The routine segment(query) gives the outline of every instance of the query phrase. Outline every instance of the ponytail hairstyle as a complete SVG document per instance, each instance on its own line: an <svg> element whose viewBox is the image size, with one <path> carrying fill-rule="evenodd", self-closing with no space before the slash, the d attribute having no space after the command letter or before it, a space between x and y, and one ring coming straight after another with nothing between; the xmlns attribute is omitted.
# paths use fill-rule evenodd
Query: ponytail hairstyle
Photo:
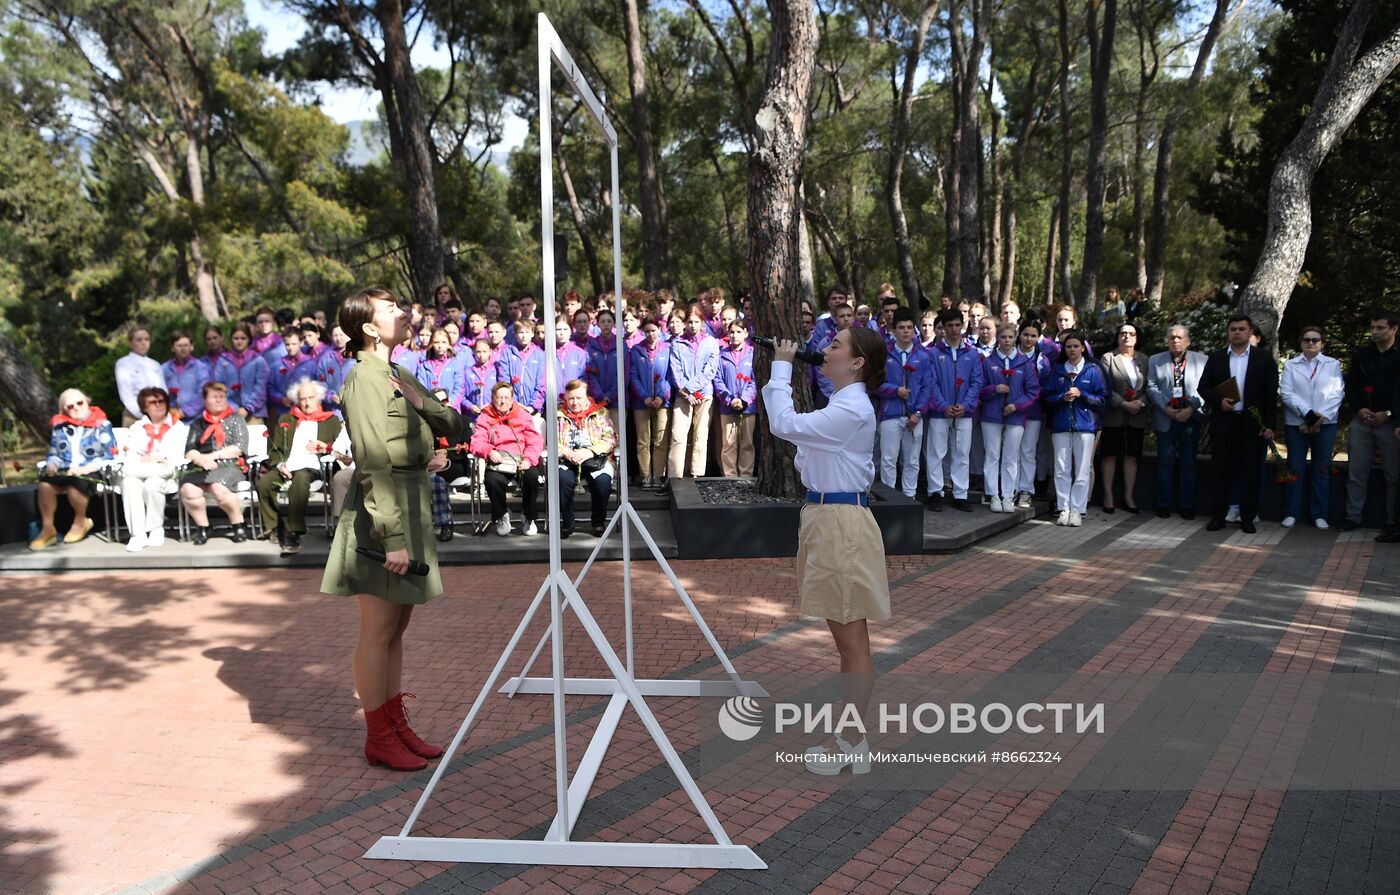
<svg viewBox="0 0 1400 895"><path fill-rule="evenodd" d="M874 395L885 380L885 370L888 353L886 343L881 335L865 327L858 327L853 325L846 330L849 334L852 355L865 360L861 370L863 383L868 393Z"/></svg>
<svg viewBox="0 0 1400 895"><path fill-rule="evenodd" d="M337 315L337 322L346 336L347 341L341 352L346 359L353 359L357 353L368 349L368 340L363 327L373 322L375 310L374 303L375 299L397 302L396 297L387 290L374 285L347 296L342 302Z"/></svg>

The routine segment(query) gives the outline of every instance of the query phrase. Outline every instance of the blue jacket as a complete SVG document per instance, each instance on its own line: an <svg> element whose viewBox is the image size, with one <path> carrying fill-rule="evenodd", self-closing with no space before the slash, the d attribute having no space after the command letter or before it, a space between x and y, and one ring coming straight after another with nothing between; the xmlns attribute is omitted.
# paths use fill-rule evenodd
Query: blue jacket
<svg viewBox="0 0 1400 895"><path fill-rule="evenodd" d="M810 350L820 353L824 351L834 339L837 332L834 322L827 318L830 325L826 327L822 327L819 322L806 346ZM834 385L825 375L821 373L819 365L807 365L812 388L828 400L834 392Z"/></svg>
<svg viewBox="0 0 1400 895"><path fill-rule="evenodd" d="M880 402L878 417L880 421L903 418L916 411L922 413L930 398L932 387L932 372L933 356L916 341L911 344L907 363L902 363L896 346L891 346L887 357L884 382L878 390ZM899 398L897 389L905 386L911 391L907 399Z"/></svg>
<svg viewBox="0 0 1400 895"><path fill-rule="evenodd" d="M981 409L979 418L983 421L1024 427L1030 409L1038 406L1041 390L1040 376L1034 360L1015 350L1010 362L1009 375L999 352L994 351L983 360L983 386L980 398ZM1003 384L1009 386L1010 392L1004 395L995 391L996 386ZM1003 412L1008 403L1015 405L1016 411L1008 415Z"/></svg>
<svg viewBox="0 0 1400 895"><path fill-rule="evenodd" d="M262 356L250 350L241 367L234 363L231 352L223 352L213 370L212 380L225 384L229 390L228 395L229 405L235 409L246 409L251 417L266 418L266 394L268 375L268 367Z"/></svg>
<svg viewBox="0 0 1400 895"><path fill-rule="evenodd" d="M473 356L471 363L462 367L464 390L461 413L469 419L473 420L478 416L478 411L472 411L469 405L473 405L483 410L490 404L492 388L498 380L496 366L489 361L483 365L477 365Z"/></svg>
<svg viewBox="0 0 1400 895"><path fill-rule="evenodd" d="M703 333L694 341L684 337L671 341L671 367L673 387L704 397L713 396L713 379L718 370L719 358L719 343L707 334Z"/></svg>
<svg viewBox="0 0 1400 895"><path fill-rule="evenodd" d="M645 409L644 400L654 397L662 397L663 407L670 408L672 396L671 363L671 345L665 341L658 341L655 352L650 352L644 342L630 349L630 362L628 366L629 390L635 409Z"/></svg>
<svg viewBox="0 0 1400 895"><path fill-rule="evenodd" d="M542 412L545 403L546 371L544 364L544 350L531 342L524 350L514 345L508 345L502 351L496 366L498 381L512 383L515 400L537 413Z"/></svg>
<svg viewBox="0 0 1400 895"><path fill-rule="evenodd" d="M952 350L940 341L935 344L932 353L932 386L924 415L930 418L945 418L947 409L956 404L963 405L966 417L975 419L983 383L982 357L974 350L965 346L959 347L955 359Z"/></svg>
<svg viewBox="0 0 1400 895"><path fill-rule="evenodd" d="M314 363L307 355L299 355L294 359L284 354L281 360L272 366L268 377L267 398L268 419L275 419L286 413L288 408L283 402L289 387L304 378L316 378Z"/></svg>
<svg viewBox="0 0 1400 895"><path fill-rule="evenodd" d="M454 408L459 408L465 391L465 384L461 359L455 355L447 358L421 360L414 372L415 378L429 390L441 389L447 392L449 404Z"/></svg>
<svg viewBox="0 0 1400 895"><path fill-rule="evenodd" d="M1046 404L1045 395L1052 364L1038 349L1033 356L1028 357L1028 361L1033 362L1039 383L1039 400L1026 411L1026 422L1034 421L1038 422L1044 420Z"/></svg>
<svg viewBox="0 0 1400 895"><path fill-rule="evenodd" d="M346 359L337 351L326 352L317 362L316 376L326 387L325 407L336 411L339 417L339 397L345 378L356 362L354 359Z"/></svg>
<svg viewBox="0 0 1400 895"><path fill-rule="evenodd" d="M746 343L739 354L729 347L721 349L718 371L714 379L714 392L720 415L750 415L756 412L757 389L753 376L753 347ZM745 404L743 411L736 410L728 404L734 398L740 398Z"/></svg>
<svg viewBox="0 0 1400 895"><path fill-rule="evenodd" d="M587 349L588 363L585 372L589 396L596 402L611 408L618 405L618 387L616 333L606 340L599 338L591 340Z"/></svg>
<svg viewBox="0 0 1400 895"><path fill-rule="evenodd" d="M561 391L568 382L574 380L584 380L589 362L587 349L572 339L556 347L556 362L560 375L558 385Z"/></svg>
<svg viewBox="0 0 1400 895"><path fill-rule="evenodd" d="M1085 358L1081 373L1074 379L1066 371L1066 361L1053 364L1046 385L1045 398L1050 418L1051 431L1055 433L1091 433L1099 431L1101 414L1107 398L1106 385L1100 368ZM1066 402L1065 394L1072 387L1077 387L1081 393L1073 402Z"/></svg>
<svg viewBox="0 0 1400 895"><path fill-rule="evenodd" d="M75 425L62 415L53 417L50 444L45 460L48 467L57 472L65 472L74 467L98 461L111 462L118 451L112 424L104 417L95 426ZM78 435L78 456L73 455L72 435ZM90 409L90 416L93 412L102 413L96 407Z"/></svg>
<svg viewBox="0 0 1400 895"><path fill-rule="evenodd" d="M204 410L203 387L211 379L212 371L203 360L191 357L182 369L177 370L176 363L173 358L162 365L162 370L172 405L180 410L183 418L187 420L199 415Z"/></svg>

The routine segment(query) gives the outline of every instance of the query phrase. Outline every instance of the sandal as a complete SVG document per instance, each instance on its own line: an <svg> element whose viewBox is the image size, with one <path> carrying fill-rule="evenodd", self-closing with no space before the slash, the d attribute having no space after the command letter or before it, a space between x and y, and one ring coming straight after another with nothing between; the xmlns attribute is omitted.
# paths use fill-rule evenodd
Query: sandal
<svg viewBox="0 0 1400 895"><path fill-rule="evenodd" d="M90 518L85 517L83 521L84 526L81 532L76 535L72 530L65 534L63 540L65 544L75 544L80 542L86 538L95 525L94 521Z"/></svg>

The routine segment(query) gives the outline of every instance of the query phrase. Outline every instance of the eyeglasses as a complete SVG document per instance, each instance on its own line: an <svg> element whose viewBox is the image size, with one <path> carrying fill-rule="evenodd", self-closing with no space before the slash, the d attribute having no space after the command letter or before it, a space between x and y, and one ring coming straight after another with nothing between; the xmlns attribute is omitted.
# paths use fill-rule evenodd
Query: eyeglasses
<svg viewBox="0 0 1400 895"><path fill-rule="evenodd" d="M1301 341L1305 343L1318 343L1322 341L1322 337L1303 337Z"/></svg>
<svg viewBox="0 0 1400 895"><path fill-rule="evenodd" d="M153 397L146 400L147 405L164 405L168 403L165 399Z"/></svg>
<svg viewBox="0 0 1400 895"><path fill-rule="evenodd" d="M69 403L64 406L65 410L73 409L77 407L85 406L89 403L84 399L79 399Z"/></svg>

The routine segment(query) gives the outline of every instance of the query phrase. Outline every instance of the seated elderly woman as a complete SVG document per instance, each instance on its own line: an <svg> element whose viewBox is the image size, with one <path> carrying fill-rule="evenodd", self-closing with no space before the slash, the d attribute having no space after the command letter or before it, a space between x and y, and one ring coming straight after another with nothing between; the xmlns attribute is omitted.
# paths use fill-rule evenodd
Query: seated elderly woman
<svg viewBox="0 0 1400 895"><path fill-rule="evenodd" d="M574 491L580 476L585 482L591 496L591 526L595 536L602 535L615 470L611 459L617 443L615 431L607 407L591 400L584 382L575 379L565 385L564 408L558 418L558 477L560 488L561 538L567 538L575 531Z"/></svg>
<svg viewBox="0 0 1400 895"><path fill-rule="evenodd" d="M287 391L296 398L295 406L269 431L267 471L259 478L256 486L265 536L278 529L277 493L287 482L288 490L287 522L282 530L281 546L284 557L301 550L301 536L306 533L305 515L312 483L320 478L322 458L329 453L342 428L341 422L331 411L322 409L326 388L321 382L303 378Z"/></svg>
<svg viewBox="0 0 1400 895"><path fill-rule="evenodd" d="M511 531L511 520L506 505L506 487L512 478L519 477L525 522L522 533L527 536L537 534L536 519L536 500L542 480L539 461L544 439L535 426L534 418L524 406L514 402L512 383L498 382L492 388L491 403L478 417L471 443L471 454L486 460L485 487L491 506L492 521L499 536L508 536Z"/></svg>
<svg viewBox="0 0 1400 895"><path fill-rule="evenodd" d="M78 543L87 536L95 523L86 516L89 500L97 490L99 472L112 461L117 451L115 433L104 412L91 404L87 396L79 389L69 388L59 396L59 413L51 419L51 440L38 487L38 502L42 525L39 535L28 546L34 551L54 546L58 538L54 523L59 494L66 496L74 512L73 525L63 539L66 544Z"/></svg>
<svg viewBox="0 0 1400 895"><path fill-rule="evenodd" d="M137 552L148 547L157 547L163 545L166 496L175 490L174 476L182 462L188 427L171 416L168 393L162 388L148 387L139 391L136 402L144 415L132 426L122 458L121 473L122 493L127 525L131 535L126 548L127 552Z"/></svg>
<svg viewBox="0 0 1400 895"><path fill-rule="evenodd" d="M210 493L233 525L233 542L246 542L248 535L239 498L234 492L239 482L245 481L247 465L244 459L249 443L247 423L229 406L226 386L218 381L203 384L204 411L190 420L185 457L194 467L181 476L180 497L195 526L192 542L196 546L206 544L209 536L208 514L204 494Z"/></svg>

